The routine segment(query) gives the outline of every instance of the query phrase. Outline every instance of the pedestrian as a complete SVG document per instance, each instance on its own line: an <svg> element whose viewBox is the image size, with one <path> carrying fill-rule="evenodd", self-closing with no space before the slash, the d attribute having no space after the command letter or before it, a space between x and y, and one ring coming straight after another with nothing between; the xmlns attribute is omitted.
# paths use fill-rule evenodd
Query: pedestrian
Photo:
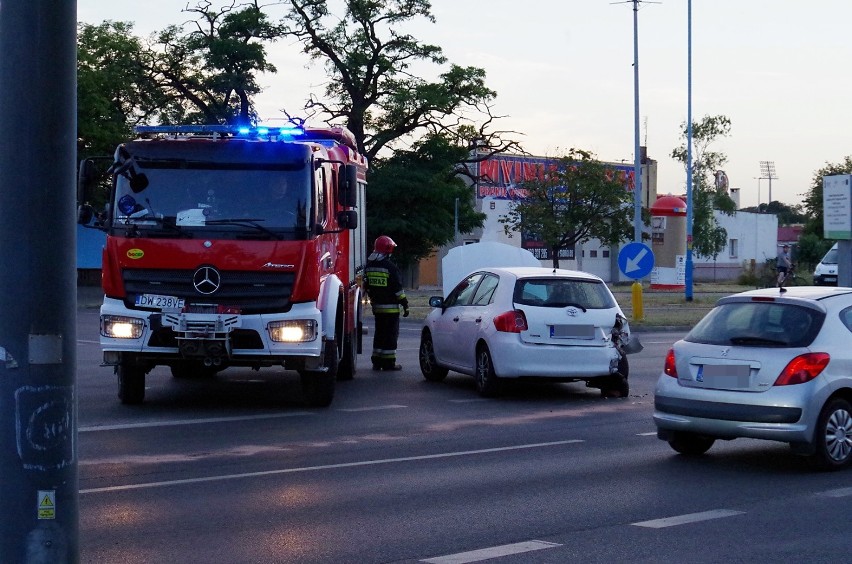
<svg viewBox="0 0 852 564"><path fill-rule="evenodd" d="M787 292L783 285L792 266L789 250L790 249L789 245L784 244L778 253L776 261L776 268L778 272L777 280L777 284L781 292Z"/></svg>
<svg viewBox="0 0 852 564"><path fill-rule="evenodd" d="M399 333L400 312L402 308L404 318L409 315L408 301L402 287L400 271L390 258L397 244L388 236L382 235L375 240L373 253L369 255L364 274L364 286L370 300L375 320L375 327L371 359L373 370L401 370L401 366L396 363L396 352Z"/></svg>

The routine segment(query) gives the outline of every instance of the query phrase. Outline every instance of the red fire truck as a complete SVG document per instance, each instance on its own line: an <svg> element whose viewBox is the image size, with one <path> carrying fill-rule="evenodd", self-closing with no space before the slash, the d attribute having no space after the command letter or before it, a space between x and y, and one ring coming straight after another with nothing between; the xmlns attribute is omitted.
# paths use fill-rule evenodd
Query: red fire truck
<svg viewBox="0 0 852 564"><path fill-rule="evenodd" d="M139 126L136 138L117 147L112 165L110 198L101 214L88 204L80 205L79 223L107 232L103 256L102 286L105 296L100 312L100 338L105 366L113 366L118 382L118 398L127 405L144 401L146 376L155 366L167 366L175 378L209 377L228 367L275 368L299 371L305 403L320 408L333 401L335 381L354 378L362 334L360 277L365 261L365 157L357 152L354 136L344 128L200 126ZM92 159L80 165L78 199L88 203L99 180Z"/></svg>

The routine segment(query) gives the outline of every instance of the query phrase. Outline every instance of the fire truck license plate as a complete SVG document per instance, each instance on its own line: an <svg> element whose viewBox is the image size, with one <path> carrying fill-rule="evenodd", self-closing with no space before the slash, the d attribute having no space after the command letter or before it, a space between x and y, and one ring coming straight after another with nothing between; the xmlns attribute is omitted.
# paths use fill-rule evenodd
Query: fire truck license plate
<svg viewBox="0 0 852 564"><path fill-rule="evenodd" d="M184 307L185 300L172 296L149 294L141 294L136 296L135 305L143 307L149 307L163 309L179 309Z"/></svg>

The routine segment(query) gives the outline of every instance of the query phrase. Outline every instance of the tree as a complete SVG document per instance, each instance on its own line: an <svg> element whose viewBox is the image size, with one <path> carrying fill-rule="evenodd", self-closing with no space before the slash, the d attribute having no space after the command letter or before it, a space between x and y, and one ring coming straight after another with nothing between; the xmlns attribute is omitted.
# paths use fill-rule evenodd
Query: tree
<svg viewBox="0 0 852 564"><path fill-rule="evenodd" d="M271 22L256 0L237 3L233 1L220 8L214 8L210 0L203 0L183 10L197 17L188 24L170 26L145 41L132 35L133 24L125 22L105 22L97 26L78 24L78 135L81 156L111 152L116 144L131 135L133 126L143 122L220 124L229 123L252 123L256 118L253 99L261 90L257 82L257 75L262 72L275 72L275 67L267 62L264 41L272 41L280 36L283 28Z"/></svg>
<svg viewBox="0 0 852 564"><path fill-rule="evenodd" d="M823 186L823 177L827 176L847 174L852 174L852 155L844 157L844 161L837 163L830 163L826 162L825 166L815 171L811 187L808 192L804 194L804 201L803 206L807 216L804 233L817 235L820 239L824 239Z"/></svg>
<svg viewBox="0 0 852 564"><path fill-rule="evenodd" d="M567 155L559 160L559 165L542 180L527 181L520 187L526 191L526 197L513 203L508 214L499 218L507 235L522 231L536 234L552 252L554 269L559 267L559 251L595 238L611 246L630 238L633 232L633 194L627 191L623 180L603 163L595 159L593 154L585 150L571 149Z"/></svg>
<svg viewBox="0 0 852 564"><path fill-rule="evenodd" d="M133 125L152 118L165 101L141 63L140 56L144 49L141 40L132 35L133 24L125 22L106 22L98 25L78 24L77 122L78 156L82 158L94 156L111 155L117 144L131 135Z"/></svg>
<svg viewBox="0 0 852 564"><path fill-rule="evenodd" d="M391 236L398 245L395 257L401 266L409 266L431 255L435 248L445 245L455 237L455 206L459 203L458 229L461 233L469 232L482 225L485 215L475 211L473 204L473 193L460 176L452 172L456 162L466 154L466 149L455 145L444 136L430 135L415 143L411 150L397 150L392 157L378 163L369 182L370 204L367 210L368 237L371 242L382 233Z"/></svg>
<svg viewBox="0 0 852 564"><path fill-rule="evenodd" d="M323 99L313 96L304 105L308 113L321 116L329 123L346 125L355 135L360 151L370 159L372 170L368 193L369 213L368 227L375 235L385 231L398 241L397 259L404 265L430 255L436 247L453 240L453 219L458 201L459 231L464 233L482 225L485 216L476 212L471 191L458 176L472 177L473 167L463 166L509 150L523 151L518 142L511 139L513 132L492 130L495 119L490 105L496 94L486 86L484 69L449 65L440 47L423 43L403 31L405 24L420 17L434 23L429 0L344 0L345 12L341 18L330 13L327 0L287 0L288 11L284 19L285 33L299 39L305 53L313 60L323 62L328 76ZM413 74L413 66L431 65L439 69L437 80L430 81ZM427 206L428 213L414 213Z"/></svg>
<svg viewBox="0 0 852 564"><path fill-rule="evenodd" d="M692 133L693 145L692 164L693 244L693 249L698 257L710 257L715 259L727 243L727 231L717 223L713 210L718 210L728 215L732 215L737 207L725 189L717 189L711 178L728 160L724 154L709 150L709 146L720 137L726 137L730 134L731 120L725 116L711 116L707 115L699 122L692 124ZM687 129L685 122L681 127L684 144L672 151L671 157L687 166L687 149L686 145Z"/></svg>
<svg viewBox="0 0 852 564"><path fill-rule="evenodd" d="M345 15L339 19L330 14L327 0L288 0L289 10L285 18L286 33L297 38L310 58L324 63L329 80L326 85L324 99L311 97L305 108L308 112L321 114L329 123L342 123L352 131L362 152L372 161L385 149L393 149L424 134L443 134L451 138L466 126L478 129L477 141L479 148L500 151L519 148L515 141L502 139L505 132L489 132L487 126L493 122L489 104L497 94L485 86L485 71L481 68L452 65L431 82L412 74L412 66L426 63L440 67L448 63L440 47L422 43L402 30L404 24L417 18L435 21L429 0L345 0ZM480 126L473 126L476 120L467 119L470 114L482 117Z"/></svg>
<svg viewBox="0 0 852 564"><path fill-rule="evenodd" d="M835 241L826 241L822 237L812 233L803 233L800 237L796 246L794 260L797 264L799 273L804 275L804 266L814 267L822 258L831 247Z"/></svg>
<svg viewBox="0 0 852 564"><path fill-rule="evenodd" d="M807 218L803 208L802 204L791 206L778 201L774 201L769 203L762 203L758 206L754 206L743 208L740 210L755 213L766 213L775 214L778 218L779 225L788 225L801 224L805 222Z"/></svg>

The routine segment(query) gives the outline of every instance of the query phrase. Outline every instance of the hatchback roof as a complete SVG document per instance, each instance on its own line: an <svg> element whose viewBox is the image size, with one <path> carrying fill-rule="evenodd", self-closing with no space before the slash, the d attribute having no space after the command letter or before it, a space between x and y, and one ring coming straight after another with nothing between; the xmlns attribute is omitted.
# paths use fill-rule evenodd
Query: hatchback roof
<svg viewBox="0 0 852 564"><path fill-rule="evenodd" d="M476 271L489 271L500 274L508 274L513 275L518 278L543 277L564 277L579 278L594 281L602 281L601 278L593 274L581 271L562 269L555 269L548 267L497 267L495 268L483 268Z"/></svg>
<svg viewBox="0 0 852 564"><path fill-rule="evenodd" d="M844 295L852 293L852 288L846 287L804 286L792 286L785 288L786 292L781 293L778 288L767 288L751 290L727 296L727 298L738 297L749 297L794 298L814 300L819 300L830 297Z"/></svg>

